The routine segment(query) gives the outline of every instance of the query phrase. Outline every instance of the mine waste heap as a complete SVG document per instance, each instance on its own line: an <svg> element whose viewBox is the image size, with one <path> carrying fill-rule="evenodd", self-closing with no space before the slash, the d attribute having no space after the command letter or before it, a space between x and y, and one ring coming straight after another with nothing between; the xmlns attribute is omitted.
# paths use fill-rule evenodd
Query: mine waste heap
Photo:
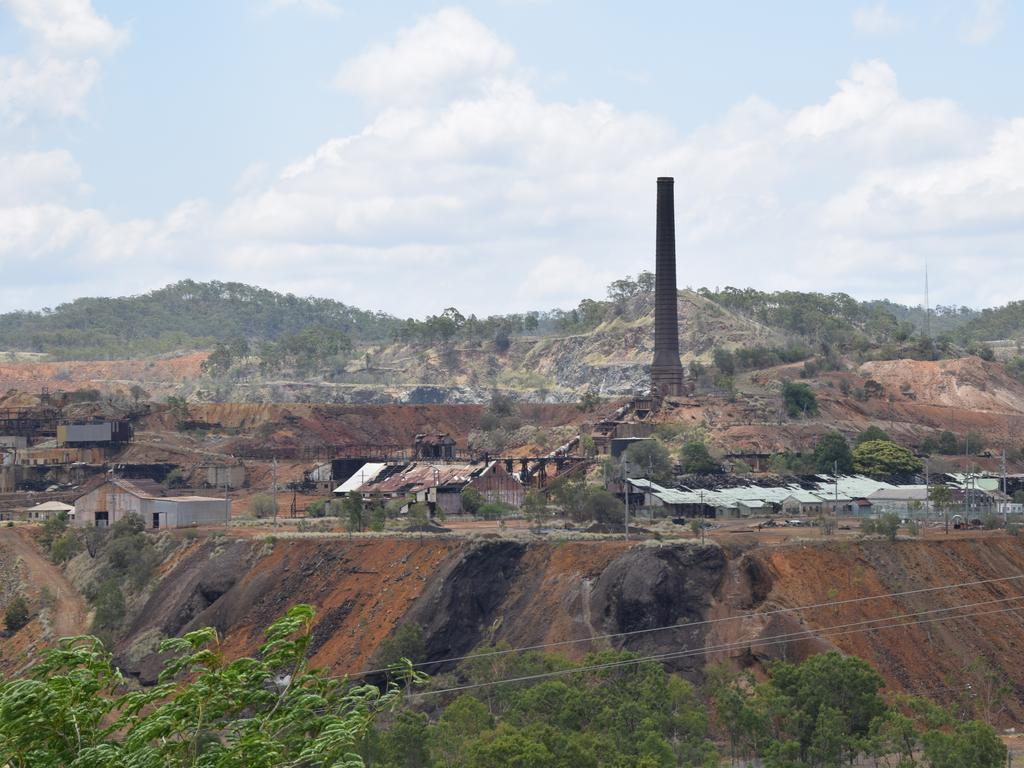
<svg viewBox="0 0 1024 768"><path fill-rule="evenodd" d="M659 397L684 395L683 373L679 353L679 343L675 251L674 200L674 179L670 177L658 177L657 182L656 264L655 319L655 338L653 363L651 369L652 392Z"/></svg>

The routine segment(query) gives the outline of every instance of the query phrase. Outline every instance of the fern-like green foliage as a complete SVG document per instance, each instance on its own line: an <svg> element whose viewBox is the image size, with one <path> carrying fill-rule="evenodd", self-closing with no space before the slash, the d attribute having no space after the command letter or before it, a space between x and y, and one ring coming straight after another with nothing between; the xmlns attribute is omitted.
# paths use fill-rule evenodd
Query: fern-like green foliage
<svg viewBox="0 0 1024 768"><path fill-rule="evenodd" d="M23 678L0 684L0 764L15 767L134 768L185 766L228 768L279 768L283 766L363 766L357 747L368 731L376 713L396 702L400 691L395 685L383 691L372 685L351 685L307 664L314 610L308 605L296 605L266 630L266 638L256 658L225 659L216 630L207 627L164 642L160 650L172 655L154 688L131 691L99 640L87 636L68 638L52 649ZM403 659L405 680L417 684L424 679Z"/></svg>

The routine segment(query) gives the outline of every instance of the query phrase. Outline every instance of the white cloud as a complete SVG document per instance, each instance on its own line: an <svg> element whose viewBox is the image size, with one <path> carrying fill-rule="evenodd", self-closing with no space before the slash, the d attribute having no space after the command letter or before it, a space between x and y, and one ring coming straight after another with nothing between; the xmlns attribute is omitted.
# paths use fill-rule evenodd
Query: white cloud
<svg viewBox="0 0 1024 768"><path fill-rule="evenodd" d="M32 59L0 57L0 121L5 118L7 122L17 124L37 113L58 117L83 116L86 98L99 76L99 63L94 59L75 61L48 57Z"/></svg>
<svg viewBox="0 0 1024 768"><path fill-rule="evenodd" d="M1 0L0 5L6 5L18 23L38 39L39 43L50 52L95 54L112 52L126 39L126 32L117 29L102 17L98 16L88 0Z"/></svg>
<svg viewBox="0 0 1024 768"><path fill-rule="evenodd" d="M515 64L515 52L488 28L462 9L448 8L422 19L413 27L400 30L393 45L377 43L360 56L344 65L335 79L340 87L362 95L375 102L390 104L419 104L445 98L479 94L500 79L509 75Z"/></svg>
<svg viewBox="0 0 1024 768"><path fill-rule="evenodd" d="M965 42L975 45L983 44L989 41L997 34L1000 23L1000 12L1003 4L1002 0L976 0L974 17L966 24L963 30L963 38Z"/></svg>
<svg viewBox="0 0 1024 768"><path fill-rule="evenodd" d="M67 150L50 151L0 155L0 205L19 205L63 199L87 191L81 180L81 169Z"/></svg>
<svg viewBox="0 0 1024 768"><path fill-rule="evenodd" d="M825 208L826 220L837 228L876 236L905 237L910 234L934 237L1013 232L1024 235L1024 118L1019 118L999 127L994 131L982 151L963 158L941 161L911 168L879 168L866 175L848 189L835 196Z"/></svg>
<svg viewBox="0 0 1024 768"><path fill-rule="evenodd" d="M85 100L99 76L101 57L111 54L126 38L127 34L96 14L88 0L0 0L0 13L5 7L15 21L27 31L32 42L28 52L19 56L0 56L0 123L18 124L35 114L60 117L79 116L83 115Z"/></svg>
<svg viewBox="0 0 1024 768"><path fill-rule="evenodd" d="M617 276L653 267L655 177L675 175L680 284L846 291L862 297L915 298L925 258L931 266L935 301L982 304L1021 295L1024 283L1015 264L1024 246L1024 116L997 125L976 120L951 100L908 98L891 66L881 61L858 62L833 92L796 110L751 97L686 136L656 115L624 111L601 101L562 102L542 99L532 88L508 45L464 11L441 11L356 59L341 70L348 86L380 103L364 128L330 139L281 169L256 164L242 174L231 201L221 209L190 200L162 218L118 222L103 212L74 207L83 180L69 155L3 159L27 184L0 186L0 270L29 259L59 283L0 287L0 305L29 306L92 291L124 293L185 277L241 280L298 293L329 295L359 306L420 315L452 305L479 314L576 303ZM978 280L977 274L1001 274L1000 281ZM102 282L96 275L117 276L118 283Z"/></svg>
<svg viewBox="0 0 1024 768"><path fill-rule="evenodd" d="M855 9L852 19L855 29L864 34L879 36L893 34L902 30L904 23L902 19L891 12L886 1L882 0L871 6L862 6Z"/></svg>
<svg viewBox="0 0 1024 768"><path fill-rule="evenodd" d="M269 0L264 7L265 12L272 12L297 8L319 15L332 17L341 15L341 8L330 0Z"/></svg>

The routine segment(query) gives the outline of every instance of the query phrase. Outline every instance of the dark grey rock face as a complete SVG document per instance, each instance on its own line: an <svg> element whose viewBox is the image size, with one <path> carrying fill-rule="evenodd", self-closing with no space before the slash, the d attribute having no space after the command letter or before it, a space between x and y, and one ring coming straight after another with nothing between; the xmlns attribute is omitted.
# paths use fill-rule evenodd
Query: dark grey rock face
<svg viewBox="0 0 1024 768"><path fill-rule="evenodd" d="M630 551L610 564L596 581L591 598L591 613L595 631L602 634L637 633L614 638L612 642L615 647L646 655L675 653L704 647L707 625L678 626L703 620L725 573L726 557L719 547L711 545L679 545L670 547L638 548ZM704 655L696 654L666 661L671 669L698 678ZM649 631L661 627L675 627L671 629Z"/></svg>
<svg viewBox="0 0 1024 768"><path fill-rule="evenodd" d="M521 560L526 551L526 545L510 541L495 541L476 546L453 562L447 571L436 575L425 593L419 598L405 619L422 626L427 659L446 659L466 654L479 644L511 587ZM426 672L435 673L454 667L451 663L427 667Z"/></svg>

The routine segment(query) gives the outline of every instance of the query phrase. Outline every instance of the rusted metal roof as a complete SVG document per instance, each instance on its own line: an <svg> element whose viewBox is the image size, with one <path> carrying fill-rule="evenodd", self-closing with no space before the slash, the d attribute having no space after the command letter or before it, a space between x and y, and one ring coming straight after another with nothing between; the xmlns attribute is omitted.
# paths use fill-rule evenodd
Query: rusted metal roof
<svg viewBox="0 0 1024 768"><path fill-rule="evenodd" d="M149 479L135 479L129 480L121 478L114 478L111 482L116 486L127 492L140 498L163 498L169 495L167 488L161 484Z"/></svg>
<svg viewBox="0 0 1024 768"><path fill-rule="evenodd" d="M498 462L480 463L438 464L426 462L418 462L396 466L393 472L379 472L376 477L360 486L357 490L364 494L378 493L388 495L400 495L416 493L435 487L462 487L474 479L484 474Z"/></svg>

